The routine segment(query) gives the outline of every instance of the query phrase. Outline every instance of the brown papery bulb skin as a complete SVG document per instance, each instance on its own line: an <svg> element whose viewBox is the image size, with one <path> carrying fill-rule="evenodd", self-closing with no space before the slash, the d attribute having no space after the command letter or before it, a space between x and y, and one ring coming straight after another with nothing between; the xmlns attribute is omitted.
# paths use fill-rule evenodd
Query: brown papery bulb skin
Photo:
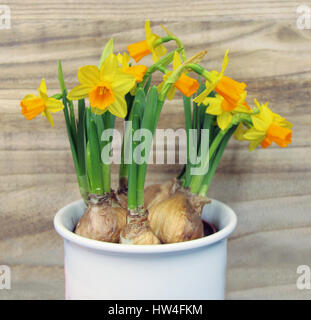
<svg viewBox="0 0 311 320"><path fill-rule="evenodd" d="M146 187L144 193L144 197L145 209L149 209L159 203L167 199L171 196L178 190L181 188L179 180L178 181L175 177L174 179L168 181L162 184L156 184Z"/></svg>
<svg viewBox="0 0 311 320"><path fill-rule="evenodd" d="M150 224L152 230L162 243L173 243L186 241L200 238L204 236L203 223L200 216L203 206L210 201L207 199L202 197L191 195L186 191L177 191L174 195L167 199L150 208L148 217Z"/></svg>
<svg viewBox="0 0 311 320"><path fill-rule="evenodd" d="M120 244L143 245L150 245L161 244L160 240L154 234L150 227L147 215L149 214L146 210L143 214L138 214L132 215L129 213L128 217L128 221L126 227L121 231L120 238Z"/></svg>
<svg viewBox="0 0 311 320"><path fill-rule="evenodd" d="M123 208L127 210L128 204L128 182L127 178L123 178L125 177L121 178L120 179L119 184L119 188L116 194L118 201L122 208Z"/></svg>
<svg viewBox="0 0 311 320"><path fill-rule="evenodd" d="M128 202L128 195L127 190L118 190L116 195L119 203L121 207L125 209L126 210L127 210Z"/></svg>
<svg viewBox="0 0 311 320"><path fill-rule="evenodd" d="M117 243L119 242L120 234L121 230L126 226L126 217L127 211L120 206L113 192L112 192L104 195L105 196L91 195L89 197L89 202L86 211L78 222L74 232L79 235L91 239L101 241Z"/></svg>

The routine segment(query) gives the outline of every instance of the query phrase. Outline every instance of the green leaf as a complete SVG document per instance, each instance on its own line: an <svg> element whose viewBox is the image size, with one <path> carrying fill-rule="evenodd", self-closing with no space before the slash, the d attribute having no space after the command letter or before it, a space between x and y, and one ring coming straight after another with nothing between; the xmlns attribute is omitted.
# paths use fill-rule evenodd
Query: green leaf
<svg viewBox="0 0 311 320"><path fill-rule="evenodd" d="M158 90L154 85L150 90L147 99L145 110L141 124L141 129L147 129L151 131L152 135L154 135L155 129L157 124L157 120L155 115L156 113L158 97ZM143 163L138 165L137 191L137 206L144 206L144 188L146 176L147 167L148 163ZM151 149L151 144L149 150L144 150L144 155L147 159L149 157Z"/></svg>
<svg viewBox="0 0 311 320"><path fill-rule="evenodd" d="M85 165L85 147L86 149L85 142L86 141L85 134L85 104L84 99L78 101L78 113L77 134L77 152L79 161L80 171L81 175L85 175L86 170Z"/></svg>
<svg viewBox="0 0 311 320"><path fill-rule="evenodd" d="M58 60L58 77L59 81L62 94L65 92L67 94L66 86L64 80L63 76L62 65L60 60Z"/></svg>
<svg viewBox="0 0 311 320"><path fill-rule="evenodd" d="M71 129L67 103L66 95L65 90L63 96L63 101L64 107L63 111L65 119L66 126L67 132L68 137L72 155L77 176L81 175L79 163L77 153L76 146L73 138Z"/></svg>
<svg viewBox="0 0 311 320"><path fill-rule="evenodd" d="M131 158L131 163L127 166L129 167L128 176L128 208L131 209L137 209L137 165L134 160L133 157L133 153L132 151ZM133 141L134 132L138 129L139 129L139 116L136 114L133 115L132 124L132 147L134 151L137 145L137 141Z"/></svg>
<svg viewBox="0 0 311 320"><path fill-rule="evenodd" d="M150 74L148 77L148 79L144 87L144 92L146 96L148 92L148 90L149 90L152 79L152 75Z"/></svg>
<svg viewBox="0 0 311 320"><path fill-rule="evenodd" d="M113 46L114 48L113 42L113 38L111 38L106 44L102 53L99 64L98 65L99 70L101 66L107 57L112 53L113 53Z"/></svg>
<svg viewBox="0 0 311 320"><path fill-rule="evenodd" d="M184 108L185 121L187 140L187 163L185 167L185 172L184 187L188 187L191 181L190 168L191 168L190 157L190 141L189 137L190 133L189 132L191 128L191 99L185 96L183 96Z"/></svg>
<svg viewBox="0 0 311 320"><path fill-rule="evenodd" d="M102 174L101 167L101 163L100 147L98 141L97 129L94 121L91 117L90 120L88 129L89 133L89 139L88 143L89 149L87 159L88 162L87 167L89 170L90 175L89 176L92 188L91 192L98 194L103 194Z"/></svg>
<svg viewBox="0 0 311 320"><path fill-rule="evenodd" d="M140 114L140 118L142 118L145 110L146 104L146 98L144 90L141 88L139 88L136 93L135 100L139 100L141 109L139 110Z"/></svg>

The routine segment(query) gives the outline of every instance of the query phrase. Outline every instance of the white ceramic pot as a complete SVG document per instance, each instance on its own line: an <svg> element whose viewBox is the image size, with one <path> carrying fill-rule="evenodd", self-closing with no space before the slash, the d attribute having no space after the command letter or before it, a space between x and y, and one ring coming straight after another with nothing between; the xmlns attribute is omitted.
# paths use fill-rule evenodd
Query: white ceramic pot
<svg viewBox="0 0 311 320"><path fill-rule="evenodd" d="M82 200L70 204L60 210L55 216L54 223L56 230L64 239L65 259L65 277L66 299L195 299L224 299L225 295L226 262L227 252L227 238L235 228L237 221L236 215L231 208L216 200L205 206L202 213L202 218L216 226L219 231L212 235L199 239L180 243L160 245L127 245L102 242L85 238L75 234L72 231L84 212L85 206Z"/></svg>

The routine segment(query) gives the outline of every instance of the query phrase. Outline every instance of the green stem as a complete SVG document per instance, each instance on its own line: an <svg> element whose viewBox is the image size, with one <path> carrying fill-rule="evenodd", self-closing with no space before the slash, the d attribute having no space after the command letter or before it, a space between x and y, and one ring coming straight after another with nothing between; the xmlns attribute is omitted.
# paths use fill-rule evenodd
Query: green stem
<svg viewBox="0 0 311 320"><path fill-rule="evenodd" d="M163 43L171 41L175 41L181 54L183 61L186 61L186 55L185 51L184 46L178 37L177 37L173 35L169 35L164 37L163 37L156 42L155 46L157 46Z"/></svg>
<svg viewBox="0 0 311 320"><path fill-rule="evenodd" d="M85 203L87 204L87 202L89 191L88 179L86 174L77 177L78 179L79 190L82 197Z"/></svg>
<svg viewBox="0 0 311 320"><path fill-rule="evenodd" d="M86 145L85 147L86 142L85 131L85 104L84 99L78 101L78 113L77 134L77 153L78 161L80 169L80 173L84 176L86 172L85 163L85 151Z"/></svg>
<svg viewBox="0 0 311 320"><path fill-rule="evenodd" d="M185 173L183 185L184 187L188 187L191 180L190 169L191 164L190 161L190 139L191 119L191 99L183 95L184 107L185 122L187 141L187 148L186 153L187 159L187 163L185 167Z"/></svg>
<svg viewBox="0 0 311 320"><path fill-rule="evenodd" d="M213 141L212 144L209 149L209 153L207 157L203 160L202 167L202 171L205 172L207 171L209 164L209 162L213 156L217 149L220 143L230 127L227 128L227 129L223 131L221 129ZM192 176L190 187L191 193L196 194L199 192L202 183L204 178L204 175L194 175L196 176Z"/></svg>
<svg viewBox="0 0 311 320"><path fill-rule="evenodd" d="M141 125L141 129L146 129L152 132L152 137L156 129L155 117L154 117L157 105L158 93L157 88L154 86L150 89L146 104L142 121ZM147 166L148 165L147 160L149 158L150 152L151 143L150 141L149 149L145 149L143 155L147 161L138 165L138 170L137 175L138 173L137 184L137 207L144 207L144 188L146 176Z"/></svg>
<svg viewBox="0 0 311 320"><path fill-rule="evenodd" d="M137 208L137 165L134 160L133 154L133 150L137 147L137 142L132 140L132 144L131 163L129 164L128 181L128 209L132 210L136 210ZM137 129L139 129L139 117L135 114L132 121L132 139L134 135L134 134Z"/></svg>
<svg viewBox="0 0 311 320"><path fill-rule="evenodd" d="M102 162L102 173L103 191L105 193L107 193L111 191L111 169L109 164L103 164Z"/></svg>
<svg viewBox="0 0 311 320"><path fill-rule="evenodd" d="M77 128L74 119L73 104L67 100L67 91L64 79L62 68L61 61L58 61L58 77L61 90L62 94L62 98L64 106L64 110L63 110L68 138L72 155L78 183L79 187L80 193L86 203L89 191L88 178L86 174L86 165L85 161L86 155L86 147L85 124L85 109L84 100L80 100L78 104L78 121ZM70 116L68 110L68 105L69 103Z"/></svg>
<svg viewBox="0 0 311 320"><path fill-rule="evenodd" d="M91 192L99 195L103 194L104 188L103 189L102 168L102 164L100 152L100 147L98 141L98 137L96 125L94 120L89 116L89 120L88 133L89 139L87 147L87 166L89 179L91 187ZM107 192L111 192L109 187Z"/></svg>
<svg viewBox="0 0 311 320"><path fill-rule="evenodd" d="M125 151L124 149L126 144L125 141L127 135L124 131L123 137L121 153L121 162L119 168L119 188L124 188L128 180L128 165L125 161ZM124 121L128 121L131 116L134 98L129 92L125 97L125 98L127 105L127 109L128 111ZM137 91L139 90L138 88Z"/></svg>
<svg viewBox="0 0 311 320"><path fill-rule="evenodd" d="M210 185L215 173L221 159L224 151L229 141L233 134L236 129L236 125L228 131L222 140L213 158L211 161L209 169L206 175L205 175L199 192L201 196L206 196Z"/></svg>
<svg viewBox="0 0 311 320"><path fill-rule="evenodd" d="M123 184L124 179L127 179L128 173L128 165L123 162L125 162L124 149L124 138L122 142L121 157L121 162L119 168L119 185L120 185L122 181Z"/></svg>

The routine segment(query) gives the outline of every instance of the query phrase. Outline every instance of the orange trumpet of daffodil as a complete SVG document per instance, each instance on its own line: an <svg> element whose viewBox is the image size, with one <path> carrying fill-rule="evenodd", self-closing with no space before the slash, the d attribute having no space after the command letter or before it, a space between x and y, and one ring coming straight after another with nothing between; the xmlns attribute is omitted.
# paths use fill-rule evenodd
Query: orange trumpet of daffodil
<svg viewBox="0 0 311 320"><path fill-rule="evenodd" d="M142 58L151 53L152 53L153 61L157 62L161 56L165 55L166 51L166 49L162 44L156 45L156 41L161 38L161 37L155 34L153 34L150 26L150 22L148 19L145 23L145 32L146 40L141 41L130 45L127 48L130 55L135 61L136 63L140 61Z"/></svg>
<svg viewBox="0 0 311 320"><path fill-rule="evenodd" d="M126 53L125 53L122 55L119 53L117 57L119 62L121 66L121 70L125 73L129 74L135 77L137 83L142 81L146 71L147 71L147 67L144 65L140 65L130 66L129 64L130 58L128 54Z"/></svg>
<svg viewBox="0 0 311 320"><path fill-rule="evenodd" d="M203 100L203 104L208 106L205 112L213 115L217 115L217 123L221 130L224 130L228 127L232 120L234 113L251 113L250 107L246 104L245 100L247 92L245 91L246 85L243 83L238 82L224 75L215 88L216 96L214 97L207 97Z"/></svg>
<svg viewBox="0 0 311 320"><path fill-rule="evenodd" d="M250 141L249 149L252 151L260 145L264 148L266 148L274 142L281 147L287 147L287 145L291 143L292 132L291 127L293 125L284 118L277 114L272 112L268 107L268 103L260 105L255 98L255 103L259 110L259 113L251 116L253 127L249 129L244 133L243 138Z"/></svg>
<svg viewBox="0 0 311 320"><path fill-rule="evenodd" d="M104 61L100 68L92 65L81 67L78 72L78 79L80 84L71 90L68 95L67 98L71 100L79 100L88 97L93 112L97 114L102 114L108 110L114 115L120 118L124 118L127 113L127 105L124 96L135 86L135 79L133 75L123 72L119 66L117 58L114 54L110 54Z"/></svg>
<svg viewBox="0 0 311 320"><path fill-rule="evenodd" d="M186 96L189 97L193 95L198 89L199 88L199 84L197 80L190 77L183 73L182 73L178 80L175 83L169 90L167 96L168 100L172 100L176 92L176 88ZM179 67L182 63L180 56L177 52L175 52L173 60L173 71L169 71L163 76L163 80L158 87L158 89L160 92L165 82L172 73L174 71Z"/></svg>
<svg viewBox="0 0 311 320"><path fill-rule="evenodd" d="M215 88L219 82L220 82L224 75L225 70L228 64L229 59L228 58L228 49L226 52L223 60L221 72L218 72L214 70L208 73L208 79L205 84L206 88L203 92L194 99L194 103L195 102L199 105L202 103Z"/></svg>
<svg viewBox="0 0 311 320"><path fill-rule="evenodd" d="M20 103L21 108L21 113L25 116L28 121L40 114L44 115L50 123L53 128L54 125L53 118L51 114L61 110L65 107L62 102L54 98L47 96L47 89L46 84L44 79L42 79L40 86L38 89L38 97L32 94L26 95Z"/></svg>

